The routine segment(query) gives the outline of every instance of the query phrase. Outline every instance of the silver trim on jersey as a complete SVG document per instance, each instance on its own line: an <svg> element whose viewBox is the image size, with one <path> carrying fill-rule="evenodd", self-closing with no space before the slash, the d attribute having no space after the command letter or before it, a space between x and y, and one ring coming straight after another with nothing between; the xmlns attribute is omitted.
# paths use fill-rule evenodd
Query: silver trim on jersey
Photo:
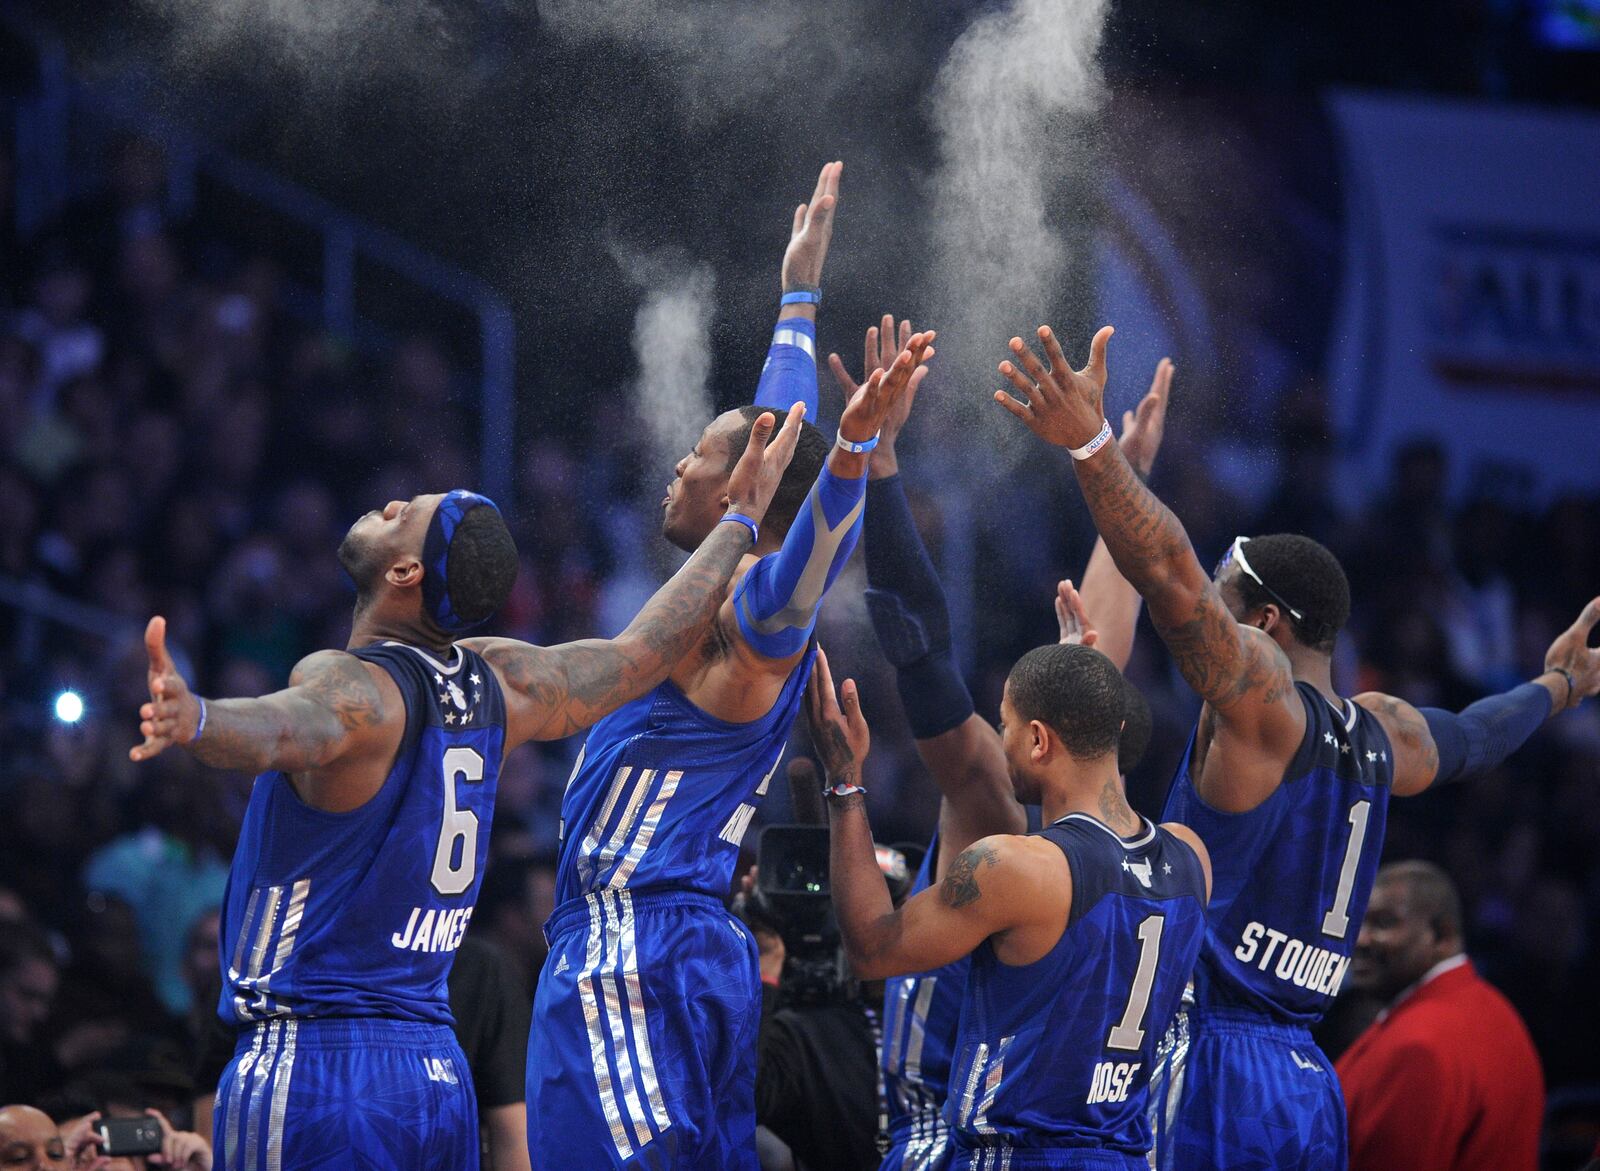
<svg viewBox="0 0 1600 1171"><path fill-rule="evenodd" d="M635 836L633 844L617 869L616 873L607 885L612 888L625 887L648 847L658 827L668 803L674 794L683 775L683 770L673 770L666 773L659 790Z"/></svg>
<svg viewBox="0 0 1600 1171"><path fill-rule="evenodd" d="M467 656L461 648L451 644L457 660L453 667L444 664L427 652L413 645L394 640L387 640L380 645L404 648L413 652L438 671L446 675L453 675L458 672L467 660Z"/></svg>
<svg viewBox="0 0 1600 1171"><path fill-rule="evenodd" d="M989 1051L987 1043L980 1043L971 1065L959 1108L957 1112L957 1124L963 1126L969 1125L972 1113L974 1097L978 1083L987 1064Z"/></svg>
<svg viewBox="0 0 1600 1171"><path fill-rule="evenodd" d="M908 1025L909 1037L906 1053L905 1076L920 1083L922 1054L926 1037L926 1020L938 979L934 976L919 977L919 986L915 1002L913 1003Z"/></svg>
<svg viewBox="0 0 1600 1171"><path fill-rule="evenodd" d="M992 1134L996 1133L995 1128L988 1122L988 1113L994 1103L1003 1080L1005 1059L1017 1035L1013 1034L1002 1038L995 1052L984 1079L984 1094L971 1121L972 1128L979 1133Z"/></svg>
<svg viewBox="0 0 1600 1171"><path fill-rule="evenodd" d="M1058 825L1065 821L1073 819L1081 819L1097 827L1115 839L1123 848L1137 848L1148 844L1156 838L1156 825L1141 816L1141 820L1148 828L1135 838L1124 838L1098 819L1087 813L1072 812L1050 824Z"/></svg>
<svg viewBox="0 0 1600 1171"><path fill-rule="evenodd" d="M622 766L614 776L599 814L588 830L579 847L578 867L580 883L587 886L594 877L594 862L592 856L600 847L600 837L616 806L622 792L633 773L633 766ZM575 767L573 780L577 776Z"/></svg>
<svg viewBox="0 0 1600 1171"><path fill-rule="evenodd" d="M270 980L283 969L294 949L311 883L309 879L300 879L295 882L292 888L279 939L270 969L262 975L256 985L261 997L264 1011L266 997L270 990ZM273 1014L286 1016L290 1010L289 1004L278 998L273 1007Z"/></svg>
<svg viewBox="0 0 1600 1171"><path fill-rule="evenodd" d="M634 829L646 795L651 789L657 770L647 769L640 772L631 792L621 818L598 856L593 872L596 881L613 866L626 845Z"/></svg>

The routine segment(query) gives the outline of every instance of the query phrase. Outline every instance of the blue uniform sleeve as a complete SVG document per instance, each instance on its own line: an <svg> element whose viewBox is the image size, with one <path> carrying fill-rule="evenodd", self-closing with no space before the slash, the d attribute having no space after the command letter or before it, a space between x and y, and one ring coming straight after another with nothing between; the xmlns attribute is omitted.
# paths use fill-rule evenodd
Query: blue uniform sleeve
<svg viewBox="0 0 1600 1171"><path fill-rule="evenodd" d="M1549 716L1552 702L1549 691L1535 683L1526 683L1508 692L1480 700L1456 714L1433 708L1420 708L1438 749L1439 763L1433 784L1443 784L1480 773L1501 763L1527 740Z"/></svg>
<svg viewBox="0 0 1600 1171"><path fill-rule="evenodd" d="M887 660L896 668L897 688L915 739L929 739L957 727L973 714L973 700L955 661L947 601L936 571L917 530L899 475L872 481L867 490L866 563L868 577L867 604L874 631Z"/></svg>
<svg viewBox="0 0 1600 1171"><path fill-rule="evenodd" d="M815 354L815 322L801 317L779 319L758 384L754 404L785 413L797 400L806 403L806 420L816 423L818 417L819 395Z"/></svg>
<svg viewBox="0 0 1600 1171"><path fill-rule="evenodd" d="M744 576L734 594L734 609L741 633L751 647L769 658L785 658L802 651L813 629L823 596L845 564L859 539L865 500L866 476L851 480L838 478L825 466L778 552L763 557Z"/></svg>

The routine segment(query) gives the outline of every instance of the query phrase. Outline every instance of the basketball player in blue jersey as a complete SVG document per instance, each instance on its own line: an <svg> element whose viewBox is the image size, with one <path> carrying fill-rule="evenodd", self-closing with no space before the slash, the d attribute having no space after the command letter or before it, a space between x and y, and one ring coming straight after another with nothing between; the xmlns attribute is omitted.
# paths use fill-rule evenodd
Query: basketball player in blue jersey
<svg viewBox="0 0 1600 1171"><path fill-rule="evenodd" d="M810 638L822 597L855 546L861 521L868 455L886 415L917 379L931 350L932 333L912 335L899 355L848 399L833 448L808 426L755 544L709 631L657 689L595 725L563 797L556 909L545 929L551 947L538 984L528 1063L529 1148L536 1171L568 1167L755 1168L754 1089L760 1002L754 939L724 909L741 840L779 764L811 665ZM816 403L814 318L842 163L825 165L810 203L798 207L782 268L783 303L755 405L714 419L678 466L664 502L664 534L680 548L694 549L716 528L731 458L754 414L795 401Z"/></svg>
<svg viewBox="0 0 1600 1171"><path fill-rule="evenodd" d="M258 771L232 867L223 910L221 1018L238 1031L236 1054L218 1085L213 1132L218 1169L355 1168L476 1168L480 1140L469 1071L450 1027L446 978L473 911L487 852L497 779L505 753L524 741L565 736L658 684L709 623L777 487L799 434L799 407L769 448L773 414L758 419L728 484L727 502L738 523L721 525L619 638L542 648L501 638L455 640L500 607L517 573L516 550L495 505L466 490L394 502L357 520L338 551L358 590L348 651L320 651L297 664L287 689L261 698L207 701L191 693L166 650L164 619L152 618L147 630L150 700L141 710L143 741L130 755L143 761L176 744L213 767Z"/></svg>
<svg viewBox="0 0 1600 1171"><path fill-rule="evenodd" d="M948 609L938 575L918 533L899 473L896 440L909 412L909 397L887 420L870 461L864 538L869 611L881 649L896 669L897 687L921 757L940 792L938 823L911 890L913 894L943 881L951 861L976 840L994 833L1025 833L1027 819L1013 792L1000 737L978 714L955 660ZM886 983L881 1064L889 1116L884 1171L942 1171L955 1154L942 1116L970 956L938 969L891 979ZM1056 602L1062 642L1083 642L1104 652L1120 670L1131 652L1140 603L1139 595L1118 573L1103 542L1097 541L1079 592L1063 581ZM1163 362L1137 411L1126 413L1121 443L1128 458L1148 474L1163 435L1172 366ZM1130 684L1127 725L1119 742L1119 769L1126 775L1149 744L1150 715L1143 699ZM865 370L890 359L894 352L895 322L889 317L867 331ZM846 395L855 387L836 353L829 364ZM899 326L902 345L911 328L904 321Z"/></svg>
<svg viewBox="0 0 1600 1171"><path fill-rule="evenodd" d="M1012 669L1002 697L1000 733L1017 803L1041 805L1045 828L1037 834L996 834L978 840L952 860L942 881L895 908L875 867L860 775L870 742L853 681L845 681L840 704L821 653L807 698L814 739L830 780L831 892L852 970L862 980L933 970L970 954L944 1113L956 1147L951 1166L966 1169L1144 1169L1150 1141L1145 1102L1155 1047L1177 1006L1203 940L1210 869L1205 847L1186 826L1153 826L1127 806L1117 756L1126 707L1126 683L1109 658L1088 646L1058 644L1029 651Z"/></svg>
<svg viewBox="0 0 1600 1171"><path fill-rule="evenodd" d="M1117 565L1140 592L1179 669L1204 701L1198 726L1169 796L1166 814L1200 832L1216 859L1218 883L1190 1010L1179 1015L1165 1047L1153 1105L1158 1167L1172 1171L1195 1169L1336 1171L1346 1165L1346 1123L1335 1073L1308 1033L1343 983L1379 859L1388 801L1492 767L1516 749L1544 720L1600 690L1600 653L1586 644L1600 611L1599 598L1551 646L1538 679L1452 714L1375 693L1341 698L1330 679L1333 647L1350 609L1348 584L1336 558L1316 542L1295 534L1236 539L1211 576L1204 572L1179 521L1146 487L1110 440L1102 405L1109 326L1096 333L1085 370L1073 372L1051 330L1039 328L1048 367L1017 337L999 370L1028 401L997 391L996 399L1044 439L1069 449L1083 494Z"/></svg>

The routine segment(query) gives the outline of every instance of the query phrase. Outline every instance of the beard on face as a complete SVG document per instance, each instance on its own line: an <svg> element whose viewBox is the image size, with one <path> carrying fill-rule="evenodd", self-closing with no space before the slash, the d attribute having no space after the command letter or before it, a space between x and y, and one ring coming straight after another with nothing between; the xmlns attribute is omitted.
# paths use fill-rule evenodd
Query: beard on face
<svg viewBox="0 0 1600 1171"><path fill-rule="evenodd" d="M341 541L337 553L339 562L354 582L357 592L358 606L372 595L377 577L381 571L381 562L374 542L359 536L353 527Z"/></svg>

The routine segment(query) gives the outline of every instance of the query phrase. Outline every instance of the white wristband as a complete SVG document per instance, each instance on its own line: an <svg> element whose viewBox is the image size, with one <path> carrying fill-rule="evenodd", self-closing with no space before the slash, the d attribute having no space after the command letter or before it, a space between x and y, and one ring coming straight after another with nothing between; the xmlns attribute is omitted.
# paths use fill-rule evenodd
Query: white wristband
<svg viewBox="0 0 1600 1171"><path fill-rule="evenodd" d="M1100 430L1093 439L1083 446L1078 448L1068 448L1069 453L1074 460L1086 460L1098 452L1112 437L1112 429L1109 421L1105 420Z"/></svg>

